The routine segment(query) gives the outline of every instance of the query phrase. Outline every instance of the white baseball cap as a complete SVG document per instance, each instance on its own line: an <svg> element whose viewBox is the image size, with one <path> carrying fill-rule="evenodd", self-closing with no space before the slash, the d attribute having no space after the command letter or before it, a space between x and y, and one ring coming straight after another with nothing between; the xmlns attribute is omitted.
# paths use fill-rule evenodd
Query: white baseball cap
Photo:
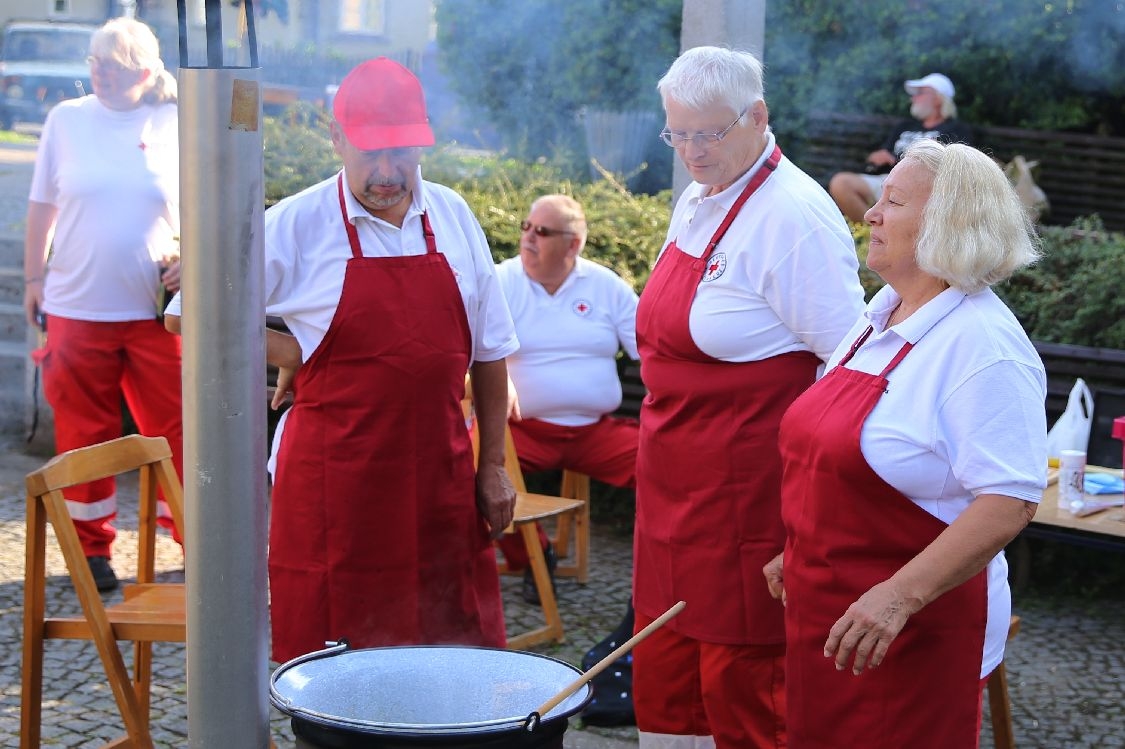
<svg viewBox="0 0 1125 749"><path fill-rule="evenodd" d="M951 80L945 75L938 73L931 73L920 79L905 81L904 87L908 94L912 96L921 88L928 87L933 89L945 97L951 100L954 98L955 89Z"/></svg>

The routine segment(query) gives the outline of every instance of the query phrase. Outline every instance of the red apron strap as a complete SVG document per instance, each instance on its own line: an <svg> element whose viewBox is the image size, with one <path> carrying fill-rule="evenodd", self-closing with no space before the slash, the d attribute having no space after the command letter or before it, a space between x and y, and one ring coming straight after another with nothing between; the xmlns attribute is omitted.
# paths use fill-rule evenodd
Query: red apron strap
<svg viewBox="0 0 1125 749"><path fill-rule="evenodd" d="M421 217L423 234L427 249L427 254L434 254L437 252L436 239L430 224L427 213L423 212Z"/></svg>
<svg viewBox="0 0 1125 749"><path fill-rule="evenodd" d="M775 145L774 149L762 166L758 169L734 203L712 237L701 259L705 261L708 259L739 213L742 207L747 201L765 182L777 167L780 161L782 154L779 146Z"/></svg>
<svg viewBox="0 0 1125 749"><path fill-rule="evenodd" d="M344 196L344 184L342 171L338 177L338 195L341 212L353 257L358 258L363 256L357 229L353 223L348 218ZM423 236L426 244L427 254L437 254L436 238L425 211L421 216Z"/></svg>
<svg viewBox="0 0 1125 749"><path fill-rule="evenodd" d="M344 226L346 230L353 258L359 258L363 257L357 230L353 222L348 218L344 196L344 188L343 173L341 172L338 177L338 197Z"/></svg>

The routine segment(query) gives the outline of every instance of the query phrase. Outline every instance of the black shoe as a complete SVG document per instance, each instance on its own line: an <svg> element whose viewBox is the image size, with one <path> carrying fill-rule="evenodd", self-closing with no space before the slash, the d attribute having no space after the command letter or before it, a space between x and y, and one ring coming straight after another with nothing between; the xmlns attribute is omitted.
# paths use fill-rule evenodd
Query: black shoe
<svg viewBox="0 0 1125 749"><path fill-rule="evenodd" d="M536 586L532 569L529 566L525 571L521 593L521 597L526 603L537 606L541 605L539 594ZM544 551L545 557L552 587L552 591L556 591L555 584L555 571L558 561L552 545L551 547L550 543Z"/></svg>
<svg viewBox="0 0 1125 749"><path fill-rule="evenodd" d="M109 558L105 556L93 556L86 557L98 591L103 592L112 591L118 587L118 579L109 562Z"/></svg>

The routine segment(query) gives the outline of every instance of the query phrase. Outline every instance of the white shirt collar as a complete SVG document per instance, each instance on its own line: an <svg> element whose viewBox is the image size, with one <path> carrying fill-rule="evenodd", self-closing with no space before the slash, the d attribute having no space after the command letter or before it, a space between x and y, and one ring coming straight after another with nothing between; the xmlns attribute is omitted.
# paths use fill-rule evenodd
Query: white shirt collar
<svg viewBox="0 0 1125 749"><path fill-rule="evenodd" d="M960 304L967 295L962 291L952 288L947 288L924 305L907 319L895 325L891 331L906 341L915 344L935 325ZM880 289L872 299L864 313L875 332L881 334L887 331L886 325L891 315L901 301L901 297L888 285Z"/></svg>
<svg viewBox="0 0 1125 749"><path fill-rule="evenodd" d="M349 188L347 182L346 169L341 169L340 173L343 177L344 183L344 200L347 217L354 225L359 218L378 222L392 228L399 229L391 224L372 215L356 198ZM424 211L424 186L420 165L415 172L415 185L411 195L411 202L403 221L404 227L408 220L414 216L420 216Z"/></svg>

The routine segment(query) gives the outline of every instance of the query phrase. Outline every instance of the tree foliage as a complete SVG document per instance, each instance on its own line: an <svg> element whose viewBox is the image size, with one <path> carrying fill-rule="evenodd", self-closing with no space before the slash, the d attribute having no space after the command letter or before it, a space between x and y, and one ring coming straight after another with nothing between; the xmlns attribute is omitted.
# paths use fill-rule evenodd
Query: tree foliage
<svg viewBox="0 0 1125 749"><path fill-rule="evenodd" d="M955 81L960 118L975 124L1046 130L1073 130L1125 136L1125 4L1100 0L991 0L984 2L937 0L871 0L859 4L850 0L789 0L767 3L765 52L767 91L772 123L786 144L797 147L810 111L829 111L905 115L909 106L902 87L903 80L941 71Z"/></svg>
<svg viewBox="0 0 1125 749"><path fill-rule="evenodd" d="M509 152L525 157L568 155L584 152L579 116L584 109L660 109L654 84L678 53L681 0L569 0L566 4L544 0L437 0L436 13L441 63L458 95L503 135Z"/></svg>

